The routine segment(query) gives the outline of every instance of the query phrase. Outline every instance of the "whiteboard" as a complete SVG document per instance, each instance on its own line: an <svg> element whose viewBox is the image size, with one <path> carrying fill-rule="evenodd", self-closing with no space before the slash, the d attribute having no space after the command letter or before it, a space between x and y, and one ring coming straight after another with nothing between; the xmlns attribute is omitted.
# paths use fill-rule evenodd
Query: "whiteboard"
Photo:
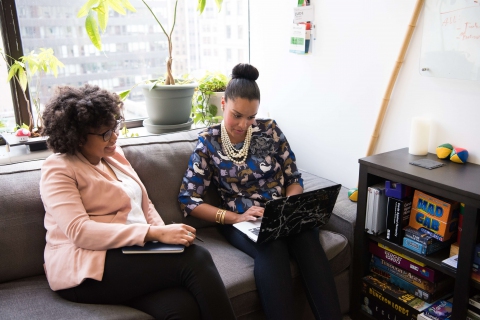
<svg viewBox="0 0 480 320"><path fill-rule="evenodd" d="M480 0L426 0L424 15L424 20L423 37L419 68L419 72L423 76L449 78L459 79L480 80Z"/></svg>

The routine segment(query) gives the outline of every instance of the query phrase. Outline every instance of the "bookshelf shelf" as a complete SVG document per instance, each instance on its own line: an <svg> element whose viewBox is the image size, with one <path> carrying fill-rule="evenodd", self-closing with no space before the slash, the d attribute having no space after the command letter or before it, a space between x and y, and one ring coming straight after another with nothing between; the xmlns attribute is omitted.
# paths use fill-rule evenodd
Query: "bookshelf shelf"
<svg viewBox="0 0 480 320"><path fill-rule="evenodd" d="M440 160L434 153L423 156L410 155L407 148L396 150L360 159L357 211L357 217L355 230L354 261L358 262L358 267L353 270L351 305L352 317L356 319L370 319L368 315L361 310L362 279L368 272L370 257L368 246L370 239L383 244L396 251L409 256L435 269L455 278L453 315L453 319L465 319L467 310L470 288L480 289L480 284L470 279L472 259L477 237L479 221L478 216L480 204L480 165L470 164L459 164L446 160ZM449 250L445 249L429 256L420 255L403 247L386 240L383 235L375 236L367 234L364 230L368 187L384 180L388 180L401 183L430 194L465 203L463 222L462 240L460 246L457 273L442 265L441 261L449 257ZM431 170L425 169L408 163L420 159L428 159L443 162L444 166Z"/></svg>

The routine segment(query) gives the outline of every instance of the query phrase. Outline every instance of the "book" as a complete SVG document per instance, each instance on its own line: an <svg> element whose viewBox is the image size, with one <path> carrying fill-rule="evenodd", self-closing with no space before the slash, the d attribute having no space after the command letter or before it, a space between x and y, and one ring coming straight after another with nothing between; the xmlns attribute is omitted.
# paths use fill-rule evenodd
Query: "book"
<svg viewBox="0 0 480 320"><path fill-rule="evenodd" d="M390 247L378 242L378 246L399 256L416 264L421 266L425 266L425 264L409 256L396 251Z"/></svg>
<svg viewBox="0 0 480 320"><path fill-rule="evenodd" d="M435 282L431 282L416 276L413 274L384 260L372 255L370 266L370 270L377 275L385 279L391 283L418 297L427 302L432 302L442 297L453 290L454 279L450 277L446 277L442 280Z"/></svg>
<svg viewBox="0 0 480 320"><path fill-rule="evenodd" d="M427 245L416 241L406 236L405 236L403 240L403 247L413 251L422 255L429 255L448 247L450 245L451 241L447 241L443 242L436 240L432 243Z"/></svg>
<svg viewBox="0 0 480 320"><path fill-rule="evenodd" d="M365 289L363 288L361 298L361 310L366 313L370 315L374 319L381 319L404 320L414 320L418 319L414 316L409 316L404 314L402 310L395 310L393 306L388 304L388 302L372 295ZM364 283L363 286L367 286Z"/></svg>
<svg viewBox="0 0 480 320"><path fill-rule="evenodd" d="M439 300L434 303L417 318L419 319L434 320L438 320L451 319L453 306L452 302L445 300Z"/></svg>
<svg viewBox="0 0 480 320"><path fill-rule="evenodd" d="M412 226L408 226L404 228L404 232L405 237L407 237L420 243L427 245L432 244L435 239L436 241L436 239L429 235L411 227Z"/></svg>
<svg viewBox="0 0 480 320"><path fill-rule="evenodd" d="M479 313L480 311L480 294L475 294L475 295L469 298L469 308L477 313Z"/></svg>
<svg viewBox="0 0 480 320"><path fill-rule="evenodd" d="M413 200L411 213L409 221L409 225L415 229L424 228L442 237L446 240L450 239L458 230L459 202L442 199L426 194L418 190L415 190Z"/></svg>
<svg viewBox="0 0 480 320"><path fill-rule="evenodd" d="M423 233L427 234L438 240L442 242L448 240L449 238L450 237L445 237L430 230L426 228L422 227L421 226L418 230Z"/></svg>
<svg viewBox="0 0 480 320"><path fill-rule="evenodd" d="M480 265L480 243L478 245L477 243L474 250L473 261L473 262Z"/></svg>
<svg viewBox="0 0 480 320"><path fill-rule="evenodd" d="M387 226L386 235L386 239L396 244L401 245L403 240L404 234L403 230L408 224L411 210L412 200L408 198L404 199L399 199L388 197L387 204L387 218L386 222Z"/></svg>
<svg viewBox="0 0 480 320"><path fill-rule="evenodd" d="M372 300L382 304L390 306L395 310L397 315L403 319L414 319L427 308L432 304L426 302L398 287L389 283L385 280L375 276L376 275L368 275L362 278L363 282L362 289L364 293L368 293Z"/></svg>
<svg viewBox="0 0 480 320"><path fill-rule="evenodd" d="M184 245L176 244L167 244L159 242L146 242L144 246L127 246L122 248L122 252L125 254L154 254L175 253L180 253L184 251L185 247Z"/></svg>
<svg viewBox="0 0 480 320"><path fill-rule="evenodd" d="M385 194L385 183L381 183L368 187L366 212L365 231L370 234L378 235L386 231L386 218L387 202L387 198Z"/></svg>
<svg viewBox="0 0 480 320"><path fill-rule="evenodd" d="M480 320L480 313L474 311L470 309L467 309L467 315L466 320Z"/></svg>
<svg viewBox="0 0 480 320"><path fill-rule="evenodd" d="M380 247L380 242L377 246L376 242L370 241L369 246L369 251L373 254L380 258L393 264L394 265L412 273L413 274L418 276L431 282L437 281L445 277L445 274L437 270L427 267L427 266L418 264L399 255L390 251L384 247Z"/></svg>

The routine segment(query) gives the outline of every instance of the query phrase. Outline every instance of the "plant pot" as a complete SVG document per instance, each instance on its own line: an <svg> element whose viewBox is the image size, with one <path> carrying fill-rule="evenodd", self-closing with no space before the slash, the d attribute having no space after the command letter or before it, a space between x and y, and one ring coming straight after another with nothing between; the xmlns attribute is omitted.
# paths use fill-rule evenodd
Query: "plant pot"
<svg viewBox="0 0 480 320"><path fill-rule="evenodd" d="M36 138L33 138L28 141L24 142L24 143L30 151L37 151L44 150L48 149L47 143L45 138L39 138L37 141Z"/></svg>
<svg viewBox="0 0 480 320"><path fill-rule="evenodd" d="M183 124L189 122L191 111L191 102L194 90L197 86L196 82L191 84L171 85L156 85L153 89L149 90L149 86L146 84L140 85L145 96L146 108L150 123L154 125L174 125Z"/></svg>
<svg viewBox="0 0 480 320"><path fill-rule="evenodd" d="M210 95L208 103L217 107L217 111L216 116L223 116L223 111L221 107L221 102L223 95L224 97L224 92L214 92Z"/></svg>

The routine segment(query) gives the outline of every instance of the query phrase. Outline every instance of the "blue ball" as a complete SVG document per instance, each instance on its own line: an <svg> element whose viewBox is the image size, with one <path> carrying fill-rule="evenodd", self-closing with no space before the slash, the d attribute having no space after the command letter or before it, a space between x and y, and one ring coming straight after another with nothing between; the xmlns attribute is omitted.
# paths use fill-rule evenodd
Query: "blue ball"
<svg viewBox="0 0 480 320"><path fill-rule="evenodd" d="M453 148L453 149L450 155L450 160L457 163L463 163L467 162L468 156L469 155L467 150L462 148Z"/></svg>

